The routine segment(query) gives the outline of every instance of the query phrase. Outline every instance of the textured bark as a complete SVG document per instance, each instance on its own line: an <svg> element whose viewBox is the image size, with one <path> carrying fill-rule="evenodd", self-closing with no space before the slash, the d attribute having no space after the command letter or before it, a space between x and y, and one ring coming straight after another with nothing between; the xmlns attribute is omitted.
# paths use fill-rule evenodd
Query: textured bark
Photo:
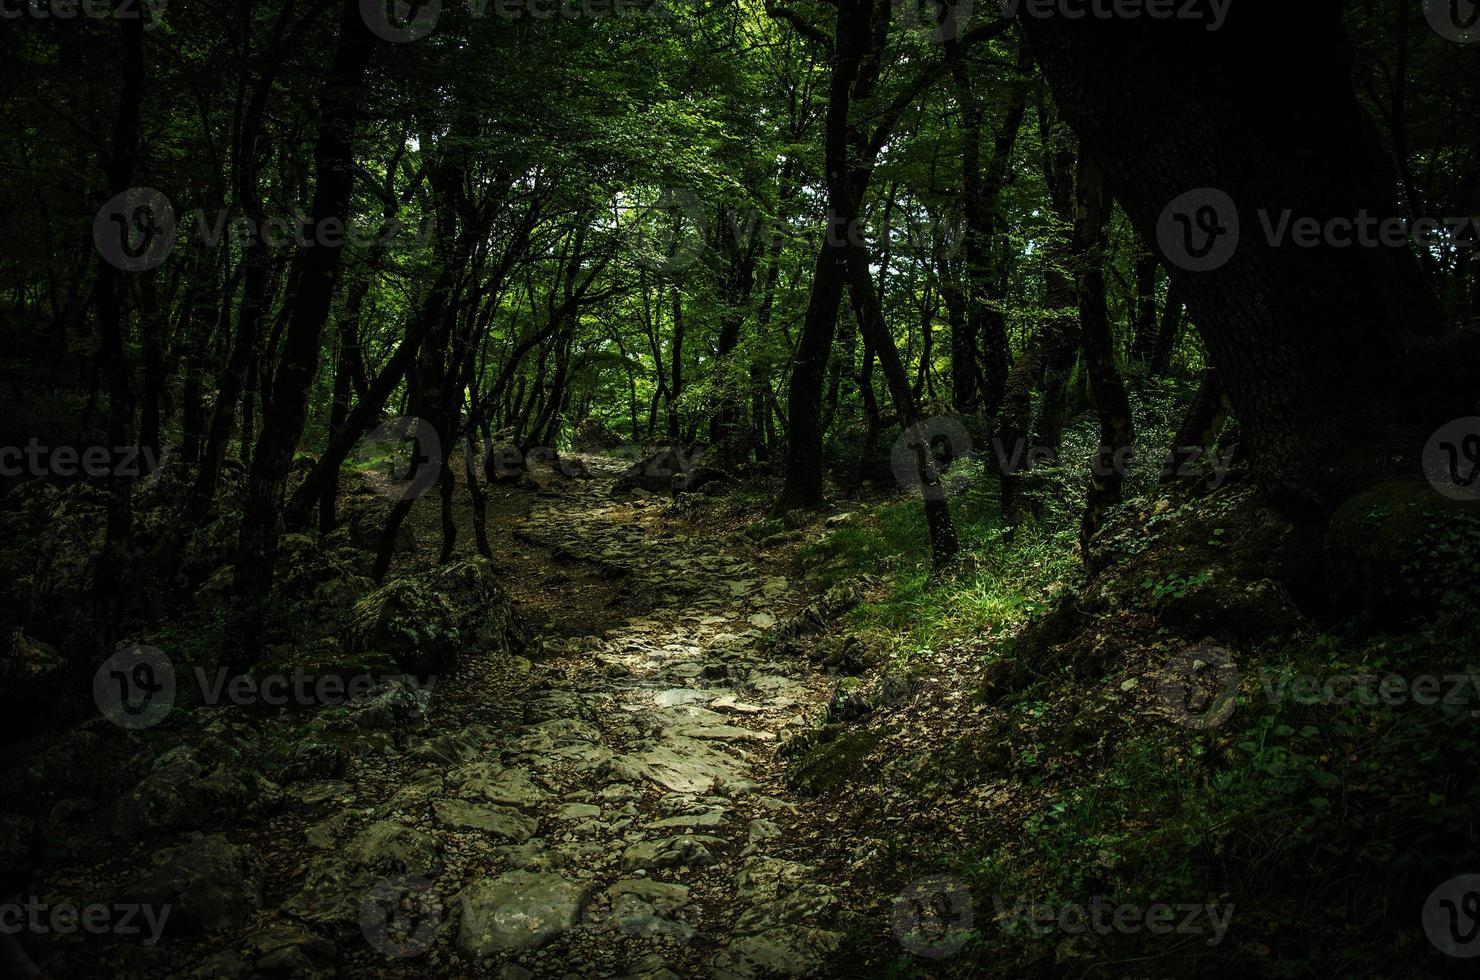
<svg viewBox="0 0 1480 980"><path fill-rule="evenodd" d="M896 346L884 320L879 300L869 270L869 259L865 248L855 244L848 250L849 288L859 312L860 328L874 350L897 412L907 434L918 434L917 428L923 420ZM934 568L938 570L952 564L958 553L958 543L946 494L940 480L929 443L921 438L912 438L910 444L914 454L919 482L924 500L924 509Z"/></svg>
<svg viewBox="0 0 1480 980"><path fill-rule="evenodd" d="M1341 33L1341 4L1330 0L1275 8L1233 8L1222 31L1207 32L1196 22L1103 21L1027 18L1022 23L1059 103L1140 234L1151 238L1167 205L1193 188L1219 188L1233 200L1243 235L1232 258L1218 269L1197 274L1172 265L1171 275L1219 371L1243 430L1260 484L1291 514L1319 520L1352 493L1391 471L1418 472L1417 456L1435 419L1415 419L1397 387L1407 352L1435 335L1441 322L1436 302L1410 250L1381 248L1302 248L1271 243L1262 225L1260 210L1318 219L1400 214L1372 126L1353 93L1349 47ZM1266 82L1276 65L1282 94L1278 112L1270 112Z"/></svg>
<svg viewBox="0 0 1480 980"><path fill-rule="evenodd" d="M1132 359L1144 363L1151 363L1156 347L1158 325L1156 305L1156 292L1159 264L1153 245L1137 234L1134 264L1135 289L1131 320L1132 339L1131 348Z"/></svg>
<svg viewBox="0 0 1480 980"><path fill-rule="evenodd" d="M1149 362L1152 375L1156 377L1164 377L1170 372L1172 360L1177 350L1186 321L1186 312L1184 303L1175 283L1171 283L1168 288L1167 299L1161 315L1153 349L1151 353Z"/></svg>
<svg viewBox="0 0 1480 980"><path fill-rule="evenodd" d="M1228 415L1226 396L1216 369L1211 368L1205 371L1194 399L1176 433L1162 477L1163 484L1174 482L1186 472L1189 465L1195 466L1214 447Z"/></svg>
<svg viewBox="0 0 1480 980"><path fill-rule="evenodd" d="M1100 422L1099 444L1092 467L1081 531L1081 543L1086 545L1100 527L1107 511L1121 502L1124 481L1134 441L1134 428L1129 400L1116 360L1106 301L1105 267L1106 230L1111 208L1101 172L1090 162L1081 156L1077 185L1078 206L1075 251L1080 263L1078 282L1080 319L1086 375Z"/></svg>

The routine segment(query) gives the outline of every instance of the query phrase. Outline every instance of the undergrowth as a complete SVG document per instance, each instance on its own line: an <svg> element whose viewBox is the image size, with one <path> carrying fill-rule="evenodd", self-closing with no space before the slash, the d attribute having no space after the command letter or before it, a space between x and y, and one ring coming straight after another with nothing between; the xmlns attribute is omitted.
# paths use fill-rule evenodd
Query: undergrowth
<svg viewBox="0 0 1480 980"><path fill-rule="evenodd" d="M890 953L878 976L1457 976L1466 961L1445 956L1425 933L1423 913L1453 876L1480 871L1480 848L1474 826L1480 795L1474 764L1480 745L1480 612L1449 604L1441 621L1404 636L1370 636L1336 630L1270 647L1240 663L1236 706L1223 722L1204 729L1098 702L1099 692L1134 689L1135 669L1112 663L1112 676L1087 680L1068 669L991 702L1001 743L993 764L970 776L983 791L1004 789L1014 804L964 815L969 832L920 844L911 876L951 875L970 886L973 910L948 958ZM803 550L802 559L824 587L861 573L883 575L883 595L850 614L850 628L888 635L898 665L946 644L969 644L986 661L1012 656L1012 639L1055 597L1080 579L1074 522L1055 510L1008 541L996 520L996 489L989 484L951 500L964 555L959 572L933 577L918 499L857 510L845 524ZM1214 929L1207 911L1190 927L1155 936L1127 911L1124 926L1095 927L1082 917L1098 902L1117 909L1200 908L1228 916L1225 929ZM1174 593L1197 583L1149 578L1146 591ZM951 732L939 732L936 750L943 759L961 754ZM1386 677L1401 677L1406 696L1382 694Z"/></svg>

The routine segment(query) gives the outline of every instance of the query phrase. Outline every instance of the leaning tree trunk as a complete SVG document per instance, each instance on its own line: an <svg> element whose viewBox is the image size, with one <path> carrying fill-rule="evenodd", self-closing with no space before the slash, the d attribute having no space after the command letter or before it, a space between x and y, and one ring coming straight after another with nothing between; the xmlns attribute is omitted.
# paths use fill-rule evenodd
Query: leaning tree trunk
<svg viewBox="0 0 1480 980"><path fill-rule="evenodd" d="M1290 515L1319 522L1346 498L1390 472L1417 474L1425 436L1442 421L1466 414L1474 399L1462 386L1421 392L1441 322L1436 301L1408 248L1301 248L1275 241L1264 224L1279 225L1282 212L1318 221L1401 214L1372 125L1352 90L1350 49L1341 28L1341 3L1328 1L1270 7L1235 7L1218 33L1195 21L1144 22L1024 18L1022 24L1065 116L1073 123L1087 153L1104 168L1112 191L1142 236L1158 238L1171 273L1224 383L1261 485ZM1282 101L1273 112L1266 96L1270 65L1279 66ZM1232 243L1235 220L1241 233L1223 264L1195 260ZM1184 195L1207 187L1219 192L1188 204Z"/></svg>
<svg viewBox="0 0 1480 980"><path fill-rule="evenodd" d="M1215 447L1220 433L1228 415L1225 395L1216 368L1209 368L1205 372L1194 399L1176 433L1162 475L1162 484L1174 483L1195 470Z"/></svg>
<svg viewBox="0 0 1480 980"><path fill-rule="evenodd" d="M849 287L860 314L860 329L873 347L914 458L917 477L922 494L934 569L941 570L957 559L958 543L946 493L937 471L929 440L921 425L923 419L897 348L884 320L880 304L869 269L869 259L865 249L855 243L848 248Z"/></svg>
<svg viewBox="0 0 1480 980"><path fill-rule="evenodd" d="M1152 244L1138 234L1135 238L1135 253L1133 262L1134 282L1135 287L1131 317L1131 356L1133 360L1149 364L1155 351L1158 329L1156 305L1156 291L1159 263Z"/></svg>
<svg viewBox="0 0 1480 980"><path fill-rule="evenodd" d="M1110 203L1100 171L1081 154L1077 185L1076 252L1079 262L1079 308L1085 367L1100 423L1100 439L1092 469L1081 529L1081 543L1085 548L1100 527L1108 510L1121 502L1124 482L1134 440L1134 429L1128 396L1116 362L1112 333L1106 305L1105 261L1106 229L1110 214Z"/></svg>

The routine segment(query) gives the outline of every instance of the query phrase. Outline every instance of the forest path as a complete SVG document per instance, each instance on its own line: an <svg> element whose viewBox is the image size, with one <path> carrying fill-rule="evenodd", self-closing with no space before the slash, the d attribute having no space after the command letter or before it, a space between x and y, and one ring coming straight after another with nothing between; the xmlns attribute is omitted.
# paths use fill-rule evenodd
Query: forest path
<svg viewBox="0 0 1480 980"><path fill-rule="evenodd" d="M404 966L441 973L455 949L461 968L503 977L680 976L745 977L808 972L820 966L841 937L827 928L838 901L807 862L805 816L784 786L774 749L788 731L804 728L831 692L830 682L806 661L781 661L767 654L764 631L801 602L797 584L725 543L726 528L693 527L667 514L671 498L614 499L614 462L590 458L594 479L560 484L535 496L527 516L509 526L490 521L506 585L544 634L544 652L516 688L491 680L503 667L495 661L443 682L436 694L438 735L411 749L393 796L377 810L393 849L427 853L426 859L391 862L397 869L424 872L447 917L437 941L418 942L413 929L361 924L379 954L413 953Z"/></svg>

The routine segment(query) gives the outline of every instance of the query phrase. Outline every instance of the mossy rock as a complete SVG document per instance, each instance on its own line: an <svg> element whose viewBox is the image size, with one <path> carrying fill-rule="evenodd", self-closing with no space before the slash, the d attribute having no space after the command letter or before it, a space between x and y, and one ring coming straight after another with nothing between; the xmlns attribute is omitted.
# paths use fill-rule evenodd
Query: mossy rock
<svg viewBox="0 0 1480 980"><path fill-rule="evenodd" d="M1443 612L1480 604L1480 502L1448 499L1423 480L1393 480L1376 485L1344 502L1332 519L1325 541L1325 554L1334 607L1340 612L1365 614L1382 625L1399 627L1434 618Z"/></svg>
<svg viewBox="0 0 1480 980"><path fill-rule="evenodd" d="M381 650L369 649L348 653L339 641L331 636L306 645L287 645L272 648L255 671L262 675L279 674L291 677L299 674L309 677L338 677L346 680L357 677L383 678L403 673L394 658Z"/></svg>
<svg viewBox="0 0 1480 980"><path fill-rule="evenodd" d="M786 781L789 786L804 793L821 796L836 792L857 776L865 759L888 734L888 730L854 729L845 731L839 731L802 754L787 772Z"/></svg>
<svg viewBox="0 0 1480 980"><path fill-rule="evenodd" d="M373 652L391 657L400 669L420 676L451 671L469 654L499 652L520 654L531 644L528 628L497 581L495 566L480 556L392 580L356 603L343 641L346 654L358 657Z"/></svg>

